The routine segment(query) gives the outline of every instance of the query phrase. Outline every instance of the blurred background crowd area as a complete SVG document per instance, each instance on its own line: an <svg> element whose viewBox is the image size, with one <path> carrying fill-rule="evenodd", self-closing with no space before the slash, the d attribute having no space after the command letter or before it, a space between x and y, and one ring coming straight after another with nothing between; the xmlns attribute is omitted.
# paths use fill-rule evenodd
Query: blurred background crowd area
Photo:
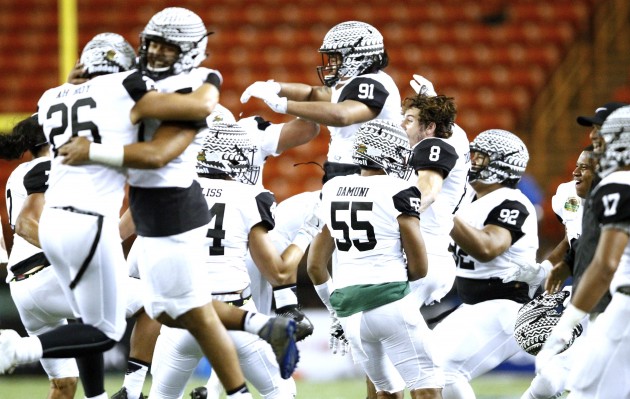
<svg viewBox="0 0 630 399"><path fill-rule="evenodd" d="M239 102L240 93L253 81L270 79L319 85L316 67L322 63L318 50L326 32L337 23L349 20L365 21L376 27L383 35L390 62L386 70L395 79L403 97L413 94L408 83L414 73L421 74L433 82L438 93L454 97L458 108L457 123L463 127L471 140L479 133L490 128L511 130L523 139L530 151L530 160L523 188L540 208L540 258L563 237L563 229L551 210L550 199L559 183L569 180L579 152L588 142L588 129L576 124L576 115L591 115L597 106L610 101L630 101L630 2L626 0L414 0L400 1L378 0L213 0L0 0L0 125L0 131L7 132L22 117L35 112L38 99L44 91L64 81L86 42L96 34L108 31L120 33L137 49L140 33L152 15L166 6L183 6L199 14L213 34L208 41L209 56L202 65L220 70L224 78L220 101L238 117L258 114L276 123L288 119L283 115L274 114L261 101ZM329 136L323 127L315 142L294 149L266 163L264 182L280 201L296 193L321 188L322 170L315 164L293 166L298 163L313 161L321 164L325 159ZM0 161L0 187L3 191L7 177L17 164L27 159L12 162ZM4 202L4 196L0 196L0 214L8 247L12 242Z"/></svg>

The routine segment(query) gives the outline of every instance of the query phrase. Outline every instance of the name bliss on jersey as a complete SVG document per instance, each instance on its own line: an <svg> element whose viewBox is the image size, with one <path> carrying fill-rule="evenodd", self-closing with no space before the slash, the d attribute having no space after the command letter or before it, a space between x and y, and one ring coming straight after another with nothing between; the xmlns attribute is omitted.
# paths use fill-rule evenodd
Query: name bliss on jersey
<svg viewBox="0 0 630 399"><path fill-rule="evenodd" d="M222 194L222 189L220 188L202 188L203 195L206 197L220 197Z"/></svg>
<svg viewBox="0 0 630 399"><path fill-rule="evenodd" d="M337 196L358 196L363 197L367 196L367 194L369 190L369 188L365 187L339 187L337 192Z"/></svg>

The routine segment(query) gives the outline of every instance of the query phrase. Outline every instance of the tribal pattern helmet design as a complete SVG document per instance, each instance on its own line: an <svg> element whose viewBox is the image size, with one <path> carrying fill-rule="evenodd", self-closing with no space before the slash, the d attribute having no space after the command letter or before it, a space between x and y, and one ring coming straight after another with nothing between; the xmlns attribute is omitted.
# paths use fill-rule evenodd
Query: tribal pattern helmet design
<svg viewBox="0 0 630 399"><path fill-rule="evenodd" d="M253 164L254 155L258 149L254 146L245 130L239 125L235 123L226 123L221 122L210 124L203 140L202 149L198 154L196 170L199 175L203 175L223 173L242 183L254 185L258 180L260 172L260 167Z"/></svg>
<svg viewBox="0 0 630 399"><path fill-rule="evenodd" d="M469 181L479 181L487 184L500 183L506 182L515 184L518 182L525 171L529 158L528 150L522 140L514 134L508 131L499 129L491 129L481 133L470 143L470 151L487 155L489 159L488 164L484 167L478 167L472 166L469 172Z"/></svg>
<svg viewBox="0 0 630 399"><path fill-rule="evenodd" d="M411 151L407 134L400 126L389 120L375 119L361 125L354 140L353 147L353 162L363 167L383 169L388 175L393 175L406 180L410 175L412 171L407 162Z"/></svg>
<svg viewBox="0 0 630 399"><path fill-rule="evenodd" d="M90 78L97 75L115 73L129 70L135 67L136 63L136 55L132 46L120 35L108 32L99 34L87 43L82 52L79 63L83 64L87 75Z"/></svg>
<svg viewBox="0 0 630 399"><path fill-rule="evenodd" d="M599 161L599 165L600 169L599 173L601 177L605 177L620 167L630 165L630 106L624 106L612 112L605 120L600 130L600 134L605 142L605 150Z"/></svg>
<svg viewBox="0 0 630 399"><path fill-rule="evenodd" d="M206 57L207 38L209 34L201 18L193 12L187 9L179 7L169 7L159 12L152 17L140 35L139 64L142 72L156 80L189 71L193 68L199 66ZM180 52L179 57L172 66L164 68L153 68L148 65L147 53L150 41L157 41L173 45L179 48Z"/></svg>
<svg viewBox="0 0 630 399"><path fill-rule="evenodd" d="M388 61L384 46L383 37L377 29L367 23L356 21L347 21L334 26L325 36L319 51L322 55L323 65L318 67L318 74L323 84L329 87L334 86L341 78L348 78L360 75L373 66L377 66L380 70L386 66ZM336 53L342 56L340 65L329 65L325 57Z"/></svg>
<svg viewBox="0 0 630 399"><path fill-rule="evenodd" d="M528 353L533 355L537 355L558 322L565 308L565 302L570 294L568 291L564 290L553 294L543 293L524 305L519 309L514 331L514 336L519 346ZM584 328L579 323L574 329L571 339L561 351L568 349L573 344L574 340L582 334Z"/></svg>

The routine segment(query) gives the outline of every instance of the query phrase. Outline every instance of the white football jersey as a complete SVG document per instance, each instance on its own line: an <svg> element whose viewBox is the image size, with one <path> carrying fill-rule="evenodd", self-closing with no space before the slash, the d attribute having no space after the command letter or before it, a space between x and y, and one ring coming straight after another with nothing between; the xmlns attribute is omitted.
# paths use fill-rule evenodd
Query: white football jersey
<svg viewBox="0 0 630 399"><path fill-rule="evenodd" d="M584 200L577 195L575 187L575 181L570 181L559 185L556 192L551 201L553 211L561 220L565 227L567 237L570 244L581 235L582 227L582 217Z"/></svg>
<svg viewBox="0 0 630 399"><path fill-rule="evenodd" d="M338 103L348 100L355 100L382 111L374 118L390 120L397 124L402 123L401 97L398 89L392 78L386 72L380 71L376 73L356 76L341 83L332 89L331 103ZM329 126L330 136L330 143L327 158L329 162L352 164L352 151L355 134L363 122L340 127Z"/></svg>
<svg viewBox="0 0 630 399"><path fill-rule="evenodd" d="M454 251L457 267L457 276L472 279L502 278L507 276L512 269L521 265L535 263L538 244L537 219L535 209L531 202L520 190L502 187L460 208L456 214L473 227L480 229L489 224L500 226L509 230L512 236L512 244L505 252L488 262L480 262L469 255L454 243Z"/></svg>
<svg viewBox="0 0 630 399"><path fill-rule="evenodd" d="M593 204L592 210L601 226L603 231L609 225L613 225L618 224L621 228L630 226L630 171L617 171L603 178L601 181L591 193ZM610 292L614 293L618 287L630 285L630 241L625 248L617 270L610 285Z"/></svg>
<svg viewBox="0 0 630 399"><path fill-rule="evenodd" d="M61 164L61 157L57 157L57 150L73 136L82 136L96 143L120 145L125 145L137 141L138 126L131 123L129 115L133 106L146 92L153 89L153 81L143 76L136 70L119 73L99 76L79 85L65 84L45 92L38 103L38 115L39 121L52 148L53 156L49 181L49 188L46 192L46 207L62 207L71 206L81 210L118 217L122 204L126 174L125 169L95 164L72 166Z"/></svg>
<svg viewBox="0 0 630 399"><path fill-rule="evenodd" d="M335 252L336 260L333 264L333 276L335 289L364 284L379 284L391 282L408 282L406 261L404 257L397 217L402 214L418 215L420 201L418 189L407 181L392 176L384 175L371 176L349 175L336 177L325 183L322 190L322 216L335 242Z"/></svg>
<svg viewBox="0 0 630 399"><path fill-rule="evenodd" d="M7 211L12 228L14 228L18 217L28 195L34 193L44 193L47 188L51 163L49 157L40 157L21 164L16 167L7 180L6 189L6 201ZM17 234L14 233L12 250L8 260L7 271L7 283L13 278L12 268L17 264L37 254L42 253L42 249L33 245Z"/></svg>
<svg viewBox="0 0 630 399"><path fill-rule="evenodd" d="M208 205L211 220L208 225L205 264L213 282L214 294L227 293L242 290L248 286L250 281L245 261L248 249L248 237L252 227L261 223L267 226L269 230L274 229L274 219L273 214L276 204L272 193L260 187L229 180L198 178L204 196Z"/></svg>
<svg viewBox="0 0 630 399"><path fill-rule="evenodd" d="M179 187L184 188L189 187L196 178L196 159L202 143L202 135L198 135L192 143L177 157L161 168L155 169L137 169L129 168L129 184L136 187ZM205 68L195 68L189 72L170 76L154 83L160 92L175 92L188 93L200 87L205 81L209 73L214 73L220 76L219 72ZM139 141L150 141L161 122L153 119L143 121ZM199 126L200 129L206 126L204 121L204 126Z"/></svg>
<svg viewBox="0 0 630 399"><path fill-rule="evenodd" d="M433 203L422 213L422 218L421 228L428 253L444 253L448 251L448 245L450 241L450 234L453 224L453 215L459 207L470 202L472 198L472 188L467 184L470 165L470 154L469 143L466 133L457 124L452 127L453 134L449 139L436 138L424 139L416 145L414 149L425 148L422 152L414 151L411 163L415 170L427 168L442 170L446 175L440 192ZM411 183L416 184L417 176L414 172L409 179ZM420 156L424 159L414 166Z"/></svg>

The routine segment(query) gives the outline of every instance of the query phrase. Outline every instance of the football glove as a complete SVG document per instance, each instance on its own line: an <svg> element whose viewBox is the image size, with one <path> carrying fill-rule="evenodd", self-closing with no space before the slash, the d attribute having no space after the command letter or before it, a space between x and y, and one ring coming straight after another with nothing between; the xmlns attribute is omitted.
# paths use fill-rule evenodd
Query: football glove
<svg viewBox="0 0 630 399"><path fill-rule="evenodd" d="M535 365L536 369L536 373L540 373L549 363L552 357L561 352L573 338L573 330L581 321L586 316L586 312L582 311L572 304L568 305L560 319L545 342L542 348L536 357Z"/></svg>
<svg viewBox="0 0 630 399"><path fill-rule="evenodd" d="M432 83L427 79L420 75L414 73L413 78L415 78L409 82L413 90L418 94L424 94L430 97L438 96Z"/></svg>
<svg viewBox="0 0 630 399"><path fill-rule="evenodd" d="M529 295L531 299L538 288L550 272L553 267L550 261L546 260L540 263L531 263L518 265L509 275L505 276L502 280L505 283L513 281L519 281L527 283L529 286Z"/></svg>
<svg viewBox="0 0 630 399"><path fill-rule="evenodd" d="M265 81L267 82L258 81L253 83L247 87L241 96L241 103L245 104L252 97L259 98L264 101L268 97L273 97L274 95L279 98L278 94L282 88L279 83L272 80Z"/></svg>
<svg viewBox="0 0 630 399"><path fill-rule="evenodd" d="M343 356L350 351L349 343L346 337L345 338L345 333L339 321L335 315L331 315L332 321L330 329L330 333L329 346L333 354L339 353L342 357Z"/></svg>

